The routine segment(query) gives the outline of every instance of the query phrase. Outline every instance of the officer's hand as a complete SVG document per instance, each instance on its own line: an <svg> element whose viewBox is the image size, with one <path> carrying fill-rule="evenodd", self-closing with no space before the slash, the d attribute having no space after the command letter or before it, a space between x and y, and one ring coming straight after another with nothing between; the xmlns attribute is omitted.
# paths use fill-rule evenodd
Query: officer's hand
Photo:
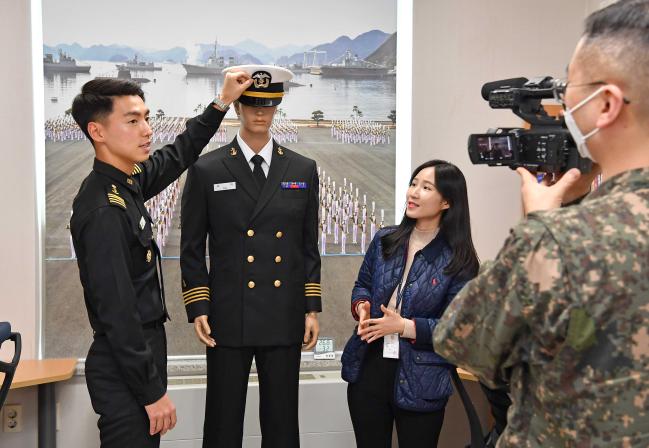
<svg viewBox="0 0 649 448"><path fill-rule="evenodd" d="M166 392L159 400L149 405L145 405L145 409L150 422L150 436L159 433L163 436L168 431L174 428L177 422L175 406L169 397Z"/></svg>
<svg viewBox="0 0 649 448"><path fill-rule="evenodd" d="M319 333L319 324L316 312L311 312L306 315L305 320L305 331L303 341L303 349L308 350L312 349L315 345L317 341Z"/></svg>
<svg viewBox="0 0 649 448"><path fill-rule="evenodd" d="M395 333L402 334L405 328L405 320L396 312L387 308L383 305L381 305L381 310L384 314L383 318L368 319L366 326L358 331L359 334L362 340L365 340L370 343L386 335Z"/></svg>
<svg viewBox="0 0 649 448"><path fill-rule="evenodd" d="M359 323L357 332L360 336L360 330L370 324L368 322L370 318L370 310L371 306L369 301L363 301L359 303L358 302L356 311L359 317Z"/></svg>
<svg viewBox="0 0 649 448"><path fill-rule="evenodd" d="M535 175L523 168L519 168L515 171L520 175L522 182L521 192L524 211L525 215L537 211L549 210L559 208L564 201L564 196L578 180L580 177L580 173L578 169L574 168L565 173L557 182L549 186L547 181L539 184Z"/></svg>
<svg viewBox="0 0 649 448"><path fill-rule="evenodd" d="M216 346L216 342L211 336L211 330L208 321L208 315L202 315L194 318L194 328L199 340L207 346L212 348Z"/></svg>
<svg viewBox="0 0 649 448"><path fill-rule="evenodd" d="M248 73L241 71L238 72L230 72L225 74L224 79L224 83L220 95L220 100L228 104L229 104L237 100L244 91L249 88L253 81Z"/></svg>

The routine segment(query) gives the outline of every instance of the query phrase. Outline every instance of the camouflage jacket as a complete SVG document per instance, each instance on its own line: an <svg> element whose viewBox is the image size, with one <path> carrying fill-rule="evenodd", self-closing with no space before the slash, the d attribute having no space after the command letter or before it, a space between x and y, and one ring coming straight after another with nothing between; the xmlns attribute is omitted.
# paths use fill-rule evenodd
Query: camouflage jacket
<svg viewBox="0 0 649 448"><path fill-rule="evenodd" d="M530 215L514 229L496 259L458 294L437 325L433 338L436 352L477 375L486 385L495 386L510 383L513 404L508 413L508 425L497 447L649 447L649 168L626 172L611 178L579 205Z"/></svg>

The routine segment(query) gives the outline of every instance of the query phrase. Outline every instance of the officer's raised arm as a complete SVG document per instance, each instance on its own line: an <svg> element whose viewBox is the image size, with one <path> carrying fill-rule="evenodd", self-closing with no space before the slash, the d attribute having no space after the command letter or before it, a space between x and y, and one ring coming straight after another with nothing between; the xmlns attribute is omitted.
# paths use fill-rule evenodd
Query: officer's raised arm
<svg viewBox="0 0 649 448"><path fill-rule="evenodd" d="M252 83L250 76L244 72L225 73L222 91L201 114L187 121L186 130L177 136L174 142L152 153L148 159L135 165L133 169L133 176L137 177L145 200L147 200L160 192L181 175L199 156L219 127L231 103L235 101ZM148 140L142 142L142 148L150 147L151 141L151 133Z"/></svg>

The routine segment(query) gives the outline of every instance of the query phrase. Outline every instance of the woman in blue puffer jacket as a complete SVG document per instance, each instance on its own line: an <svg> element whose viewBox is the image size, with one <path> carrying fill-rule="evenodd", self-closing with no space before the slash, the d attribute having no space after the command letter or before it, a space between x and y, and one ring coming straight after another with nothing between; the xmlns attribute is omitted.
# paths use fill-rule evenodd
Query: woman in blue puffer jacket
<svg viewBox="0 0 649 448"><path fill-rule="evenodd" d="M369 246L352 293L352 313L359 322L342 355L342 376L348 383L348 403L358 448L382 448L391 446L393 424L396 423L399 448L436 447L441 429L445 406L453 390L448 369L453 367L433 350L432 335L435 325L449 303L466 282L477 274L479 263L471 238L467 193L465 178L457 167L444 161L434 160L422 164L413 172L407 194L407 208L399 226L382 229L378 232Z"/></svg>

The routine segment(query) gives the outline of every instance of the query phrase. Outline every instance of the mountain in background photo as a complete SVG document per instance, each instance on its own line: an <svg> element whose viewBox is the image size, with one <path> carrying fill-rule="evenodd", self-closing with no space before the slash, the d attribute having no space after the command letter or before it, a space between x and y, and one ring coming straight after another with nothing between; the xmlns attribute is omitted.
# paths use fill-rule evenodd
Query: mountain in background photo
<svg viewBox="0 0 649 448"><path fill-rule="evenodd" d="M301 65L304 59L304 52L309 50L326 51L326 58L319 59L319 63L324 64L335 62L348 50L362 59L373 57L372 62L391 67L396 64L396 32L392 35L379 30L372 30L361 34L353 39L347 36L340 36L332 42L315 45L287 45L276 48L271 48L252 40L248 39L233 45L217 45L218 54L226 59L234 57L238 64L274 64L286 66L293 64ZM214 51L214 43L201 43L190 49L181 47L159 50L143 50L124 45L93 45L87 48L73 42L73 44L43 45L44 54L53 54L56 58L59 50L78 60L91 61L125 62L137 55L140 60L149 62L194 63L205 63Z"/></svg>

